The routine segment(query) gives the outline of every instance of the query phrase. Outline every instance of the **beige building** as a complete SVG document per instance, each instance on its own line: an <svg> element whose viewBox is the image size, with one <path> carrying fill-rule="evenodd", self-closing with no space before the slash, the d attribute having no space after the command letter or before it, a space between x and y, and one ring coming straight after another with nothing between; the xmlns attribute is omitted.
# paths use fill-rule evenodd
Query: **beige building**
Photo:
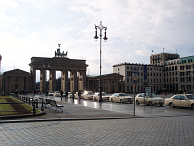
<svg viewBox="0 0 194 146"><path fill-rule="evenodd" d="M158 53L160 54L155 54L150 56L150 65L162 65L160 66L165 65L165 61L176 59L180 59L180 56L177 54L163 53Z"/></svg>
<svg viewBox="0 0 194 146"><path fill-rule="evenodd" d="M179 59L171 60L165 62L164 71L164 87L167 88L168 91L172 91L174 90L179 91L180 89L188 91L194 91L194 56L189 56L187 57L183 57Z"/></svg>
<svg viewBox="0 0 194 146"><path fill-rule="evenodd" d="M123 76L116 73L110 73L112 74L107 74L101 75L102 87L102 91L105 92L110 93L114 92L118 92L123 91L121 84L123 79ZM87 79L87 89L91 91L98 92L99 92L100 82L100 76L87 76L86 81Z"/></svg>
<svg viewBox="0 0 194 146"><path fill-rule="evenodd" d="M1 77L1 87L0 85L1 89L0 90L3 92L11 92L16 90L17 88L19 92L25 90L31 91L31 77L30 73L27 72L19 69L13 69L15 70L11 70L3 73L3 75Z"/></svg>
<svg viewBox="0 0 194 146"><path fill-rule="evenodd" d="M122 83L123 92L130 92L134 90L133 86L135 85L135 88L136 92L143 92L145 86L147 87L151 87L153 93L155 91L163 90L163 66L147 65L146 64L128 63L124 62L126 63L124 63L113 65L113 73L117 73L124 76L123 79L123 85ZM137 78L137 84L133 83L133 77L136 76ZM133 70L136 70L137 74L133 73ZM144 77L145 76L147 77ZM148 79L145 79L146 78Z"/></svg>

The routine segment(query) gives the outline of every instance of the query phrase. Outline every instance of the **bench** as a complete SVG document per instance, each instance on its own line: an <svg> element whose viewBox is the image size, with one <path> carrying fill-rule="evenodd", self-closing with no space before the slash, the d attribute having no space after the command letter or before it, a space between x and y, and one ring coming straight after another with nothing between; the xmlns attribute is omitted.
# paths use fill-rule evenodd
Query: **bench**
<svg viewBox="0 0 194 146"><path fill-rule="evenodd" d="M62 107L65 107L62 105L57 104L55 100L51 100L49 101L51 106L51 107L55 107L55 112L57 109L61 109L63 113ZM50 111L50 108L49 109Z"/></svg>
<svg viewBox="0 0 194 146"><path fill-rule="evenodd" d="M46 99L44 103L46 109L46 105L51 105L51 101L53 100L50 99Z"/></svg>

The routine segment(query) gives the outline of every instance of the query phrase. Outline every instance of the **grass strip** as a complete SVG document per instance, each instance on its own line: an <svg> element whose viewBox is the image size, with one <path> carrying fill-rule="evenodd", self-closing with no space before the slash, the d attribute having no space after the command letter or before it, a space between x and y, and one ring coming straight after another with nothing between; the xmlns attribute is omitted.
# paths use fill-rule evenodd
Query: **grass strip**
<svg viewBox="0 0 194 146"><path fill-rule="evenodd" d="M15 112L10 104L0 104L0 115L14 114ZM21 102L21 101L9 96L0 96L0 103L7 103L7 102L5 98L10 98L16 102ZM19 104L23 106L28 110L32 112L33 111L33 107L24 103L21 103L23 104ZM41 110L37 110L36 108L36 113L39 113L40 111Z"/></svg>

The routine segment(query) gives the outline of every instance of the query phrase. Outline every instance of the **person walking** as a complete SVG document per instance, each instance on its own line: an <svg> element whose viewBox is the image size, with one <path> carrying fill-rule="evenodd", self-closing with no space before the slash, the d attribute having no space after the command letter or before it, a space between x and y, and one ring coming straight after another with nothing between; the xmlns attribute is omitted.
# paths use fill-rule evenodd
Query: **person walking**
<svg viewBox="0 0 194 146"><path fill-rule="evenodd" d="M62 89L60 92L61 101L62 101L63 93Z"/></svg>
<svg viewBox="0 0 194 146"><path fill-rule="evenodd" d="M79 89L78 96L80 102L81 95L81 91Z"/></svg>
<svg viewBox="0 0 194 146"><path fill-rule="evenodd" d="M72 93L72 101L74 104L74 97L75 99L74 90Z"/></svg>
<svg viewBox="0 0 194 146"><path fill-rule="evenodd" d="M68 91L66 90L65 96L65 100L67 98L68 100Z"/></svg>

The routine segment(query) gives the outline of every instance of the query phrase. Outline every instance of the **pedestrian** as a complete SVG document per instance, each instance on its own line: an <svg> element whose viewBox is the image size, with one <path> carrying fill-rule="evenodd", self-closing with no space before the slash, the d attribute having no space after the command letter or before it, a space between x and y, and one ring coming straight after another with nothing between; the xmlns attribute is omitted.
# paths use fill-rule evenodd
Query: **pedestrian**
<svg viewBox="0 0 194 146"><path fill-rule="evenodd" d="M75 99L74 90L72 93L72 101L74 104L74 97Z"/></svg>
<svg viewBox="0 0 194 146"><path fill-rule="evenodd" d="M67 98L68 100L68 91L66 90L65 96L65 100Z"/></svg>
<svg viewBox="0 0 194 146"><path fill-rule="evenodd" d="M80 102L81 95L81 91L79 89L78 94L79 100Z"/></svg>
<svg viewBox="0 0 194 146"><path fill-rule="evenodd" d="M61 101L62 101L63 93L62 89L60 92Z"/></svg>
<svg viewBox="0 0 194 146"><path fill-rule="evenodd" d="M18 89L16 89L15 94L16 95L18 95Z"/></svg>
<svg viewBox="0 0 194 146"><path fill-rule="evenodd" d="M48 96L48 89L46 92L46 96Z"/></svg>
<svg viewBox="0 0 194 146"><path fill-rule="evenodd" d="M183 94L183 90L181 89L180 88L179 94Z"/></svg>

